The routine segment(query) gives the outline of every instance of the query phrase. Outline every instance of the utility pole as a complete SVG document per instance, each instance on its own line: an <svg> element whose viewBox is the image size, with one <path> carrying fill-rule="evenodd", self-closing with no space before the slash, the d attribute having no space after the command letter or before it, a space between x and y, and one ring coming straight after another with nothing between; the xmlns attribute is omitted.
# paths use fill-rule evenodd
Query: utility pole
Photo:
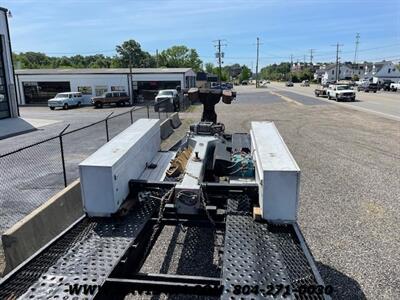
<svg viewBox="0 0 400 300"><path fill-rule="evenodd" d="M156 66L158 69L159 65L159 58L158 49L156 49Z"/></svg>
<svg viewBox="0 0 400 300"><path fill-rule="evenodd" d="M336 84L339 80L339 76L340 68L339 58L340 60L339 54L340 50L339 49L340 46L344 46L341 44L337 43L336 45L332 45L332 46L336 46L336 74L335 78L336 76Z"/></svg>
<svg viewBox="0 0 400 300"><path fill-rule="evenodd" d="M260 45L259 41L259 37L257 37L257 51L256 66L256 89L259 85L258 78L258 73L259 57L259 45Z"/></svg>
<svg viewBox="0 0 400 300"><path fill-rule="evenodd" d="M357 70L358 72L357 56L358 48L359 44L360 34L358 33L356 33L355 51L354 58L354 66ZM354 68L353 69L353 73L354 71L355 72ZM354 75L356 73L352 74Z"/></svg>
<svg viewBox="0 0 400 300"><path fill-rule="evenodd" d="M130 104L132 107L133 103L133 96L132 83L133 85L132 76L132 55L133 54L129 53L129 90Z"/></svg>
<svg viewBox="0 0 400 300"><path fill-rule="evenodd" d="M310 64L314 63L313 62L313 56L314 58L313 54L315 50L316 49L309 49L310 53Z"/></svg>
<svg viewBox="0 0 400 300"><path fill-rule="evenodd" d="M222 67L222 62L223 64L222 58L224 57L224 53L222 52L221 51L221 47L226 46L226 44L221 44L222 39L217 39L219 40L213 41L218 43L214 46L217 48L216 58L218 59L219 73L219 78L218 83L219 81L219 86L221 87Z"/></svg>
<svg viewBox="0 0 400 300"><path fill-rule="evenodd" d="M357 57L358 47L359 43L360 35L358 32L356 35L355 49L354 60L354 64L358 63L357 62Z"/></svg>

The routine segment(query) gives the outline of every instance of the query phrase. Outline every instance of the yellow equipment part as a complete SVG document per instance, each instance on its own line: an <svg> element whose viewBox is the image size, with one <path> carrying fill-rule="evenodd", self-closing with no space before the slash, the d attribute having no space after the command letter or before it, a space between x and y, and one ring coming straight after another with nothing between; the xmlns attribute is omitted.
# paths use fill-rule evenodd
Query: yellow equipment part
<svg viewBox="0 0 400 300"><path fill-rule="evenodd" d="M169 177L176 177L183 173L185 169L192 152L192 148L188 147L179 153L177 155L171 162L170 168L166 171L166 175Z"/></svg>

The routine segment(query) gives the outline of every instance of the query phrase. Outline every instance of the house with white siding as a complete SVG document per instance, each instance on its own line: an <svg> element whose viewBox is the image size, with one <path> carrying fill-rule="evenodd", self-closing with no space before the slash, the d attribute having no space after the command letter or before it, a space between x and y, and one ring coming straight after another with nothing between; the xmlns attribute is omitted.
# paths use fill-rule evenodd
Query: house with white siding
<svg viewBox="0 0 400 300"><path fill-rule="evenodd" d="M355 75L361 80L367 80L376 83L382 83L387 80L392 80L390 81L396 82L400 80L400 71L394 63L390 61L381 61L383 62L370 63L354 64L348 63L340 64L338 72L339 73L338 80L351 80ZM314 79L323 84L330 82L336 81L336 64L322 65L314 74Z"/></svg>
<svg viewBox="0 0 400 300"><path fill-rule="evenodd" d="M336 80L336 70L338 72L338 80L351 80L354 75L362 77L363 71L363 67L359 68L355 67L350 64L340 64L337 70L336 69L336 64L331 64L327 65L322 65L314 74L314 79L320 83L325 84L330 82L334 82Z"/></svg>
<svg viewBox="0 0 400 300"><path fill-rule="evenodd" d="M364 64L364 69L363 78L372 82L377 83L382 83L385 81L389 81L398 82L400 79L400 71L398 67L391 61L383 61L374 63Z"/></svg>

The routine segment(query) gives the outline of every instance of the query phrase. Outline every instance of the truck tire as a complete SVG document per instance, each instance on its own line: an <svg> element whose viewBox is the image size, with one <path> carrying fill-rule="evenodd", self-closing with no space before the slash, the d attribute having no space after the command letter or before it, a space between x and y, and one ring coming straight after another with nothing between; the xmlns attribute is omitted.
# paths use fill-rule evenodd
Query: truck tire
<svg viewBox="0 0 400 300"><path fill-rule="evenodd" d="M95 108L102 108L103 107L103 103L101 102L96 102L95 104Z"/></svg>
<svg viewBox="0 0 400 300"><path fill-rule="evenodd" d="M373 91L375 93L378 91Z"/></svg>
<svg viewBox="0 0 400 300"><path fill-rule="evenodd" d="M64 111L65 110L68 110L68 105L66 102L63 106Z"/></svg>
<svg viewBox="0 0 400 300"><path fill-rule="evenodd" d="M77 104L77 108L80 108L81 106L81 102L78 102Z"/></svg>
<svg viewBox="0 0 400 300"><path fill-rule="evenodd" d="M49 106L50 110L55 110L55 107L50 107Z"/></svg>
<svg viewBox="0 0 400 300"><path fill-rule="evenodd" d="M328 94L328 100L331 100L331 97L329 93Z"/></svg>
<svg viewBox="0 0 400 300"><path fill-rule="evenodd" d="M319 93L315 92L315 96L318 97L319 97Z"/></svg>
<svg viewBox="0 0 400 300"><path fill-rule="evenodd" d="M339 100L338 95L335 95L335 101L338 102L339 102Z"/></svg>
<svg viewBox="0 0 400 300"><path fill-rule="evenodd" d="M121 107L125 106L125 101L120 101L116 104L119 104L117 105Z"/></svg>

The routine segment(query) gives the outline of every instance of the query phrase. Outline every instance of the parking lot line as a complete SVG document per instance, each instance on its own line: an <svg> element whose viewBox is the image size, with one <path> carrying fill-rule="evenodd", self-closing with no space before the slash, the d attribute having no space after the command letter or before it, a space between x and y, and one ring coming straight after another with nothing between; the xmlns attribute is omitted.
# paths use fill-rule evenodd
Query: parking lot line
<svg viewBox="0 0 400 300"><path fill-rule="evenodd" d="M282 99L286 101L300 106L304 106L305 105L301 103L290 98L274 92L270 91L270 93L281 98Z"/></svg>

